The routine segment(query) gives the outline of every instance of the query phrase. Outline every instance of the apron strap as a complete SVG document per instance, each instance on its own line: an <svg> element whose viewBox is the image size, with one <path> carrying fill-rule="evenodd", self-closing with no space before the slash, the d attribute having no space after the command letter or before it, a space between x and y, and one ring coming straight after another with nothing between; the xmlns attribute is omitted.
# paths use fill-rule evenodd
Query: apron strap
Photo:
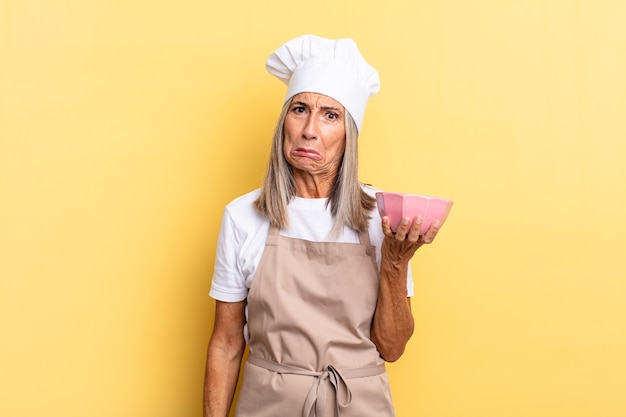
<svg viewBox="0 0 626 417"><path fill-rule="evenodd" d="M370 238L368 230L366 229L367 230L363 230L359 231L359 239L361 244L364 245L371 246Z"/></svg>
<svg viewBox="0 0 626 417"><path fill-rule="evenodd" d="M279 228L270 224L268 235L269 236L279 236Z"/></svg>
<svg viewBox="0 0 626 417"><path fill-rule="evenodd" d="M314 377L315 379L310 388L305 401L302 417L323 417L328 384L322 384L323 381L328 381L336 392L336 405L337 415L339 415L339 408L348 406L351 402L351 392L346 380L378 375L385 372L385 363L369 367L339 370L332 365L327 365L323 371L313 371L297 367L291 365L281 364L255 356L249 355L248 360L249 363L280 374L290 374Z"/></svg>

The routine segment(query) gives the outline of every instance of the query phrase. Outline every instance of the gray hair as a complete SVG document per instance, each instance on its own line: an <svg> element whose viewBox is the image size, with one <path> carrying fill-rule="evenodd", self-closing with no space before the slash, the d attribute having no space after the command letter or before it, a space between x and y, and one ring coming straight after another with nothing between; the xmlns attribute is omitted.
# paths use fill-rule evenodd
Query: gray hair
<svg viewBox="0 0 626 417"><path fill-rule="evenodd" d="M347 226L357 231L367 230L370 217L369 213L375 206L375 199L364 191L358 179L358 130L354 121L346 110L345 115L346 145L343 157L333 184L327 204L331 205L331 212L336 221L330 234L336 237L342 233L344 227ZM289 221L287 211L287 206L296 193L296 188L292 168L285 158L283 149L284 137L284 122L292 100L290 99L284 105L275 128L268 166L259 197L254 203L256 209L260 215L269 220L271 225L280 229L288 226Z"/></svg>

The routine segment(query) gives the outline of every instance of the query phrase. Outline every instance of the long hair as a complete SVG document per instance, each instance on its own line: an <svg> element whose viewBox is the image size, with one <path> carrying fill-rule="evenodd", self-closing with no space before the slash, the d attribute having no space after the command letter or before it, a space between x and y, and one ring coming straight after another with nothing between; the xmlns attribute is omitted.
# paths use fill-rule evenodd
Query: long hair
<svg viewBox="0 0 626 417"><path fill-rule="evenodd" d="M375 199L364 191L358 179L358 131L355 122L346 110L345 116L346 144L344 154L334 181L328 201L335 223L331 231L331 236L336 237L342 233L344 227L347 226L357 231L367 230L370 218L369 213L375 206ZM289 225L287 206L296 193L296 187L292 168L285 158L283 149L284 137L284 123L292 98L284 104L275 128L267 171L261 188L261 192L254 204L256 209L261 215L269 220L271 225L281 229Z"/></svg>

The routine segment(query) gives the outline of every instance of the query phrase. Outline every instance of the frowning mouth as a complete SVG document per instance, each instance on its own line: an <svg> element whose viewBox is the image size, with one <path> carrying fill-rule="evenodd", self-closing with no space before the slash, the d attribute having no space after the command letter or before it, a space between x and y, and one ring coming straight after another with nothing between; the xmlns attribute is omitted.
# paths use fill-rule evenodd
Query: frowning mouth
<svg viewBox="0 0 626 417"><path fill-rule="evenodd" d="M320 153L316 151L311 149L301 148L297 148L291 152L293 156L304 157L315 159L321 159L321 157Z"/></svg>

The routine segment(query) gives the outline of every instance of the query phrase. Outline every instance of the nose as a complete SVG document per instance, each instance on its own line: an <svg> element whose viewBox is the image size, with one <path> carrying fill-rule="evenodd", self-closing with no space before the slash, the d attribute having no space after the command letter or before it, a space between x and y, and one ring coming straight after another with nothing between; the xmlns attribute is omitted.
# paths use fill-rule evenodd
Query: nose
<svg viewBox="0 0 626 417"><path fill-rule="evenodd" d="M304 138L309 140L316 139L318 136L316 119L314 115L310 115L306 120L304 125L303 127L303 131L302 133Z"/></svg>

